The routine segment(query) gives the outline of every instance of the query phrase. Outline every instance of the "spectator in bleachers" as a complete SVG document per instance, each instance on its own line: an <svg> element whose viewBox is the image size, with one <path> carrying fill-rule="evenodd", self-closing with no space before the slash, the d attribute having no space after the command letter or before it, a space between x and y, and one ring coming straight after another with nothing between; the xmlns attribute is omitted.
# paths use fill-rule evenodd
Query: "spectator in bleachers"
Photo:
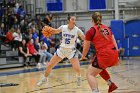
<svg viewBox="0 0 140 93"><path fill-rule="evenodd" d="M9 5L7 6L6 17L5 15L6 19L6 24L8 29L11 29L9 28L14 27L15 23L15 19L16 15L15 15L13 7L15 7L13 5Z"/></svg>
<svg viewBox="0 0 140 93"><path fill-rule="evenodd" d="M44 26L47 25L51 27L52 25L53 15L51 14L46 14L46 16L43 21L43 24Z"/></svg>
<svg viewBox="0 0 140 93"><path fill-rule="evenodd" d="M28 30L28 34L27 38L30 39L32 39L32 29L30 27Z"/></svg>
<svg viewBox="0 0 140 93"><path fill-rule="evenodd" d="M123 48L121 43L120 42L120 38L119 40L118 38L117 43L119 54L119 59L120 57L123 61L124 53L125 49Z"/></svg>
<svg viewBox="0 0 140 93"><path fill-rule="evenodd" d="M51 39L44 37L46 36L41 35L40 39L43 41L45 42L43 43L46 43L48 47L48 51L50 51L51 43Z"/></svg>
<svg viewBox="0 0 140 93"><path fill-rule="evenodd" d="M33 55L29 54L29 50L26 44L26 41L27 40L23 39L21 44L19 46L19 55L22 56L23 56L24 60L24 65L28 66L29 64L27 58Z"/></svg>
<svg viewBox="0 0 140 93"><path fill-rule="evenodd" d="M9 14L8 22L9 26L9 28L10 28L14 27L15 23L15 18L14 14Z"/></svg>
<svg viewBox="0 0 140 93"><path fill-rule="evenodd" d="M31 19L31 20L28 25L29 28L35 28L36 23L35 20L36 19Z"/></svg>
<svg viewBox="0 0 140 93"><path fill-rule="evenodd" d="M21 3L19 2L15 2L14 12L17 13L19 6L21 6Z"/></svg>
<svg viewBox="0 0 140 93"><path fill-rule="evenodd" d="M13 27L15 28L19 28L20 26L21 25L17 22L19 21L16 16L15 14L14 17L14 22Z"/></svg>
<svg viewBox="0 0 140 93"><path fill-rule="evenodd" d="M34 46L37 51L39 51L40 47L39 39L37 37L34 42Z"/></svg>
<svg viewBox="0 0 140 93"><path fill-rule="evenodd" d="M44 63L45 64L46 64L45 60L46 62L46 54L42 51L39 41L39 39L37 38L34 43L34 46L36 50L40 56L39 61L37 65L38 68L40 69Z"/></svg>
<svg viewBox="0 0 140 93"><path fill-rule="evenodd" d="M0 23L0 35L4 35L5 34L4 29L4 23Z"/></svg>
<svg viewBox="0 0 140 93"><path fill-rule="evenodd" d="M24 37L27 37L28 33L28 22L27 21L23 19L20 23L21 33L25 34L24 35Z"/></svg>
<svg viewBox="0 0 140 93"><path fill-rule="evenodd" d="M13 7L11 8L15 7L16 1L14 0L8 0L7 7Z"/></svg>
<svg viewBox="0 0 140 93"><path fill-rule="evenodd" d="M6 34L6 38L5 43L10 43L11 41L11 44L13 39L14 39L13 35L14 31L14 28L11 28Z"/></svg>
<svg viewBox="0 0 140 93"><path fill-rule="evenodd" d="M12 27L6 34L7 35L0 34L0 39L2 42L0 43L4 44L8 44L11 45L14 38L13 36L14 30Z"/></svg>
<svg viewBox="0 0 140 93"><path fill-rule="evenodd" d="M36 31L36 28L34 26L32 29L31 27L32 35L32 39L35 41L38 37L39 39L38 34Z"/></svg>
<svg viewBox="0 0 140 93"><path fill-rule="evenodd" d="M17 27L16 32L13 33L14 40L13 41L12 48L16 49L20 46L18 45L21 44L22 39L22 35L19 27L18 29Z"/></svg>
<svg viewBox="0 0 140 93"><path fill-rule="evenodd" d="M39 61L40 56L36 50L33 43L34 43L33 39L29 39L27 46L29 50L29 52L35 60L36 63L40 62Z"/></svg>
<svg viewBox="0 0 140 93"><path fill-rule="evenodd" d="M38 31L39 37L43 34L41 33L42 29L42 17L41 19L40 15L37 15L35 20L36 24L36 28L40 31Z"/></svg>
<svg viewBox="0 0 140 93"><path fill-rule="evenodd" d="M52 54L47 51L48 49L48 47L46 43L43 42L45 41L41 41L40 43L41 49L43 52L44 53L45 53L47 58L47 62L49 62L52 57Z"/></svg>
<svg viewBox="0 0 140 93"><path fill-rule="evenodd" d="M39 14L38 16L37 14L35 21L35 22L37 25L38 30L40 30L41 32L42 28L42 19Z"/></svg>
<svg viewBox="0 0 140 93"><path fill-rule="evenodd" d="M20 5L17 11L17 16L19 21L24 18L25 14L26 14L24 10L22 5Z"/></svg>

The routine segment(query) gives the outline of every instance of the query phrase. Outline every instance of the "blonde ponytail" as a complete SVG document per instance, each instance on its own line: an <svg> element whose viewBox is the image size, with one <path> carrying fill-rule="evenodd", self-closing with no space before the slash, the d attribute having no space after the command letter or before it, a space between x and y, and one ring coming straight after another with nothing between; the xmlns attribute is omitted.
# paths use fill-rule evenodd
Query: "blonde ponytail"
<svg viewBox="0 0 140 93"><path fill-rule="evenodd" d="M99 31L100 31L101 35L106 39L108 38L104 35L102 28L101 30L101 25L102 17L101 13L97 12L96 12L92 15L92 19L97 26Z"/></svg>

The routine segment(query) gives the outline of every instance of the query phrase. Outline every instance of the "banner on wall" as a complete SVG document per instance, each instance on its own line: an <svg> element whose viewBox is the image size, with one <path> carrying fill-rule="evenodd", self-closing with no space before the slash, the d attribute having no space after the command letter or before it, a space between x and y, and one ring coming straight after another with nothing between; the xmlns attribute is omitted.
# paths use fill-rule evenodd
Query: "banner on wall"
<svg viewBox="0 0 140 93"><path fill-rule="evenodd" d="M48 13L49 12L62 12L63 10L63 0L46 0L46 5Z"/></svg>
<svg viewBox="0 0 140 93"><path fill-rule="evenodd" d="M100 9L106 9L106 0L89 0L88 8L90 11Z"/></svg>

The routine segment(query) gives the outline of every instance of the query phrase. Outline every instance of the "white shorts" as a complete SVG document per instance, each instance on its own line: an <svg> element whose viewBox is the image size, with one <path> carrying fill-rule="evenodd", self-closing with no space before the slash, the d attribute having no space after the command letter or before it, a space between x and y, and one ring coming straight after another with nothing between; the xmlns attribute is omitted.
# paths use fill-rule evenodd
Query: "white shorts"
<svg viewBox="0 0 140 93"><path fill-rule="evenodd" d="M56 52L55 53L55 54L63 59L64 58L68 58L69 59L77 57L78 59L78 54L76 48L65 48L62 47L58 48Z"/></svg>

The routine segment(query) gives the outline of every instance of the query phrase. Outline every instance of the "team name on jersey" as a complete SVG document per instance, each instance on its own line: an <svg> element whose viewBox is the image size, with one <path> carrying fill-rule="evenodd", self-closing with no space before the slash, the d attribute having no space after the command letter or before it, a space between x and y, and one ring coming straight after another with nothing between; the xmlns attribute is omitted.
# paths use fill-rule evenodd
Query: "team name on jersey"
<svg viewBox="0 0 140 93"><path fill-rule="evenodd" d="M63 34L64 37L73 38L75 37L75 35L65 34Z"/></svg>

